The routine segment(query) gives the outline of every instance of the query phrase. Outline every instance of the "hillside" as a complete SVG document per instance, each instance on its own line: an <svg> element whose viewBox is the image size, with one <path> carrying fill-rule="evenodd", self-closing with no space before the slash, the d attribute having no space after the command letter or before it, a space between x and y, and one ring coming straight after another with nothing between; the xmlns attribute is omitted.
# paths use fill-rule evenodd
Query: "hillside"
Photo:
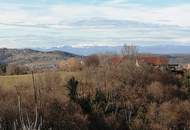
<svg viewBox="0 0 190 130"><path fill-rule="evenodd" d="M0 50L0 63L11 64L23 65L27 65L29 67L40 68L52 68L55 64L56 63L60 61L60 60L64 60L70 58L70 57L74 57L78 58L81 56L61 51L50 51L48 52L38 51L30 49L11 49L3 48L1 49Z"/></svg>
<svg viewBox="0 0 190 130"><path fill-rule="evenodd" d="M72 57L79 57L79 56L74 54L60 51L52 51L48 52L38 51L30 49L10 49L2 48L4 49L0 49L0 63L10 63L21 64L25 64L35 62L41 62L54 61L66 59Z"/></svg>

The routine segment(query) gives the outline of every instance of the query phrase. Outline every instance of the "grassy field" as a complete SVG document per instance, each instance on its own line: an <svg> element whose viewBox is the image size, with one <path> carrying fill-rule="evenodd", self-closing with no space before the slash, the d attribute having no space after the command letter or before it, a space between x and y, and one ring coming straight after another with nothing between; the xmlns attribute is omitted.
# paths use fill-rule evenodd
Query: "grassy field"
<svg viewBox="0 0 190 130"><path fill-rule="evenodd" d="M18 75L4 76L0 76L0 85L4 87L8 87L6 88L11 87L15 87L13 86L21 82L32 82L32 75L30 74L26 75Z"/></svg>
<svg viewBox="0 0 190 130"><path fill-rule="evenodd" d="M14 86L19 84L22 83L27 83L31 84L30 83L32 84L32 75L30 74L26 74L28 75L16 75L4 76L0 76L0 86L6 87L7 88L14 87ZM70 72L68 72L60 71L55 73L59 74L64 80L65 76L66 76L74 74ZM34 74L35 78L39 78L37 77L42 76L46 74L48 73L45 73L40 73L42 74ZM52 73L49 73L48 74L50 74Z"/></svg>

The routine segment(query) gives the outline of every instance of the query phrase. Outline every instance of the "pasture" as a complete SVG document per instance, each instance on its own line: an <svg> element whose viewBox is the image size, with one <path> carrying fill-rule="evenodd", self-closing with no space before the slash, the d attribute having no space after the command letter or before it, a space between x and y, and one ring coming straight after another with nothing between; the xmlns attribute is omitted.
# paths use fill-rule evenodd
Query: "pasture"
<svg viewBox="0 0 190 130"><path fill-rule="evenodd" d="M4 88L11 88L15 86L15 85L22 84L32 84L32 74L27 74L25 75L12 75L4 76L0 76L0 86L2 86ZM42 73L34 74L35 79L38 80L38 78L42 77L46 75L51 75L56 73L56 74L60 75L60 76L63 80L66 76L70 76L74 73L68 72L60 71L58 72L54 72Z"/></svg>

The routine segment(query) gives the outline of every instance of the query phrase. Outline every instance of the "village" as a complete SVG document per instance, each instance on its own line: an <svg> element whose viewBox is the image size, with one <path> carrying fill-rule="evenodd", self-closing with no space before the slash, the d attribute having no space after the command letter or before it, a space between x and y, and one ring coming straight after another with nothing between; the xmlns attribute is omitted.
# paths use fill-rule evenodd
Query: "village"
<svg viewBox="0 0 190 130"><path fill-rule="evenodd" d="M189 70L190 70L190 64L177 63L173 63L165 56L161 56L142 55L135 57L135 65L140 68L141 64L146 64L151 66L158 70L166 70L170 72L178 75L182 75ZM86 63L87 62L98 62L96 63L101 62L101 58L104 57L105 59L105 56L99 56L93 55L91 56L83 57L79 59L80 58L70 58L66 60L60 62L56 65L53 67L57 67L59 69L66 71L72 71L81 70L82 68ZM131 59L126 56L107 56L107 59L109 63L115 66L119 65L121 63Z"/></svg>

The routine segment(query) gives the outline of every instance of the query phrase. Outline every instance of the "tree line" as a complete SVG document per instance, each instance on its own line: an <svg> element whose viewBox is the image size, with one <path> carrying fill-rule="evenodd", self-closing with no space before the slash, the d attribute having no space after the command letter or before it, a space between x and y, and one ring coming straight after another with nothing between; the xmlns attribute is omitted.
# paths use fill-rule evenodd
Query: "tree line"
<svg viewBox="0 0 190 130"><path fill-rule="evenodd" d="M0 66L0 75L21 75L30 73L30 69L28 67L20 65L12 64L7 64L1 63Z"/></svg>

